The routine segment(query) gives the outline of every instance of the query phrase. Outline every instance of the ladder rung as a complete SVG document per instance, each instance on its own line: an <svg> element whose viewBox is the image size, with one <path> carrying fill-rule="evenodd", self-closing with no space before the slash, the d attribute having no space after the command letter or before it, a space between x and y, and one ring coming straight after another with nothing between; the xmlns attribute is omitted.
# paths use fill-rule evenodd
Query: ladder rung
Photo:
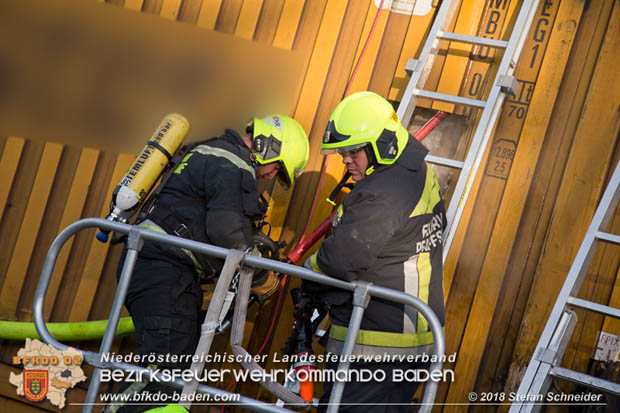
<svg viewBox="0 0 620 413"><path fill-rule="evenodd" d="M486 107L486 101L473 99L452 95L439 93L421 89L415 89L413 94L420 97L429 98L429 99L470 106L482 108Z"/></svg>
<svg viewBox="0 0 620 413"><path fill-rule="evenodd" d="M437 35L441 39L479 45L492 47L499 48L506 48L509 42L500 40L486 38L449 32L445 32L439 31Z"/></svg>
<svg viewBox="0 0 620 413"><path fill-rule="evenodd" d="M618 245L620 245L620 236L603 232L596 232L595 237L601 240Z"/></svg>
<svg viewBox="0 0 620 413"><path fill-rule="evenodd" d="M604 305L592 302L574 297L570 296L567 300L567 303L574 306L596 312L602 314L611 316L620 319L620 309L618 309Z"/></svg>
<svg viewBox="0 0 620 413"><path fill-rule="evenodd" d="M448 158L440 157L429 155L427 155L425 159L427 161L431 163L459 169L462 169L464 164L462 161L459 161Z"/></svg>
<svg viewBox="0 0 620 413"><path fill-rule="evenodd" d="M579 384L608 393L620 395L620 384L612 382L561 367L553 367L549 374L554 377L563 379L574 383Z"/></svg>

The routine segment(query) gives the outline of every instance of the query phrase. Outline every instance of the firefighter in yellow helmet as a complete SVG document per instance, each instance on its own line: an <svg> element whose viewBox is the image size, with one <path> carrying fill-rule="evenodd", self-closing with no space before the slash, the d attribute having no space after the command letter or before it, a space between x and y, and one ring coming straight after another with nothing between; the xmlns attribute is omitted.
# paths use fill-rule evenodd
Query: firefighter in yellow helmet
<svg viewBox="0 0 620 413"><path fill-rule="evenodd" d="M287 116L276 115L260 119L254 118L246 129L247 133L252 135L252 147L257 162L261 165L276 164L278 171L276 176L285 189L289 188L295 179L303 170L307 164L309 149L308 142L305 132L299 123Z"/></svg>
<svg viewBox="0 0 620 413"><path fill-rule="evenodd" d="M254 248L252 221L265 213L265 206L259 201L257 178L277 179L288 189L307 164L309 148L306 132L294 119L283 115L272 115L262 118L255 118L250 121L243 136L228 128L223 135L200 143L187 153L163 186L139 225L152 230L224 247L245 250ZM146 357L141 364L150 368L179 369L189 368L191 358L181 363L166 363L168 355L193 355L199 339L201 321L199 314L202 301L201 283L207 282L219 273L224 262L220 259L145 241L137 260L125 302L135 324L138 356L154 355L156 362L151 364ZM264 272L254 276L253 293L261 300L267 299L277 290L280 280L272 273ZM122 392L133 393L142 391L171 393L172 389L161 383L127 383ZM125 411L140 411L153 406L122 404L111 404L106 407L106 412ZM119 274L124 260L119 262Z"/></svg>
<svg viewBox="0 0 620 413"><path fill-rule="evenodd" d="M386 99L372 92L359 92L346 97L333 111L323 139L322 152L338 153L357 184L343 201L331 234L325 239L317 253L310 257L305 265L312 269L347 281L362 280L381 286L406 292L429 304L443 324L445 316L442 282L442 239L446 222L443 202L433 170L423 161L428 151L424 146L408 134L391 105ZM414 382L393 380L393 371L428 368L428 364L397 361L399 356L418 356L432 350L433 338L425 318L414 311L405 311L403 305L373 298L365 311L353 355L376 355L387 363L352 363L351 369L383 370L386 380L360 383L346 382L340 411L369 412L410 412L409 404L418 385ZM353 308L352 293L341 290L323 288L314 284L304 283L306 291L327 302L332 323L329 331L326 351L336 355L341 352ZM321 403L328 402L333 383L326 383ZM337 363L327 362L327 369L337 369ZM325 410L324 404L318 410Z"/></svg>

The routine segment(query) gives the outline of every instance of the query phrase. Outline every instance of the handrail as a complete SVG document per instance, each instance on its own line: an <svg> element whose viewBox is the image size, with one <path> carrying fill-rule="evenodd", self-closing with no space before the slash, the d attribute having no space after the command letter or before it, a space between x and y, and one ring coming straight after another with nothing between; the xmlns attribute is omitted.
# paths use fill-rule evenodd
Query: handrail
<svg viewBox="0 0 620 413"><path fill-rule="evenodd" d="M125 296L139 249L143 240L153 241L221 258L225 258L230 250L208 244L156 232L140 227L114 222L99 218L86 218L71 224L60 233L53 242L48 252L34 297L33 316L37 331L44 342L61 351L68 350L68 346L56 340L48 331L44 317L44 301L58 255L62 247L75 233L88 228L95 228L128 234L128 252L119 282L110 314L110 322L107 326L99 353L83 351L85 362L98 368L115 368L126 371L149 371L146 369L122 362L102 362L100 355L109 352L122 308ZM431 363L431 371L441 371L442 361L445 354L445 342L440 322L430 307L417 298L402 292L362 282L347 282L311 271L305 268L269 259L246 254L242 265L270 270L354 292L358 296L362 290L364 295L355 299L360 302L368 295L401 303L414 308L422 314L427 320L434 338L433 348L437 359ZM352 318L345 341L343 353L344 358L352 354L345 349L353 345L358 332L364 305L356 305L355 310L356 316ZM251 410L263 412L291 412L241 395L239 401L230 404L242 405ZM426 382L421 411L430 411L439 385L436 381ZM99 374L95 371L91 383L83 411L92 411L92 405L88 406L88 402L95 402L99 387ZM222 390L201 384L196 388L199 393L213 395L232 394ZM182 389L184 384L183 380L178 379L171 383L172 387ZM339 385L345 386L343 382L336 382L334 388L335 393ZM348 368L347 363L342 362L338 369ZM333 401L340 402L340 397Z"/></svg>

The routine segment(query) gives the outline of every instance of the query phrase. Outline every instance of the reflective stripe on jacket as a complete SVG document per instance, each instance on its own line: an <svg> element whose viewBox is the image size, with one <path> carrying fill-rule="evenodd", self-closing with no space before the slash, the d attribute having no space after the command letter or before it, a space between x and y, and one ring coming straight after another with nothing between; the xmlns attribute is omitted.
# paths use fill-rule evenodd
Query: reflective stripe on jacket
<svg viewBox="0 0 620 413"><path fill-rule="evenodd" d="M166 233L227 248L232 248L244 250L253 244L251 220L264 212L259 200L255 170L252 164L250 150L239 135L231 130L227 130L225 135L207 141L199 145L186 154L160 192L153 211L147 218ZM217 274L221 269L224 260L202 254L188 254L197 271L208 278ZM164 257L172 254L164 248L157 248Z"/></svg>
<svg viewBox="0 0 620 413"><path fill-rule="evenodd" d="M188 256L194 265L195 269L200 277L202 277L204 273L203 272L202 266L192 251L188 249L182 248L178 248ZM146 219L146 220L139 224L139 226L149 230L165 234L168 233L162 228L150 219Z"/></svg>
<svg viewBox="0 0 620 413"><path fill-rule="evenodd" d="M444 229L446 224L444 204L439 194L439 186L432 169L423 160L428 151L418 142L410 138L410 143L394 165L382 166L359 182L343 202L343 215L310 262L313 269L347 281L362 280L381 286L406 292L420 299L429 305L444 326L445 315L443 289L442 246ZM357 342L356 353L415 354L428 349L433 340L426 319L415 310L405 311L404 305L373 297L365 312ZM351 293L333 289L325 289L319 293L330 305L332 324L330 335L331 348L335 348L344 340L352 309Z"/></svg>

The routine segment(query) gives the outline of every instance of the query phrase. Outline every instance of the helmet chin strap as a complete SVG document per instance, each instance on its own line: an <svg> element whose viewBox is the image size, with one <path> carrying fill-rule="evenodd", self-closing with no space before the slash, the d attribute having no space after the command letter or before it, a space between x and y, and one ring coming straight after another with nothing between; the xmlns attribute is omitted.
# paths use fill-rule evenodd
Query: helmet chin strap
<svg viewBox="0 0 620 413"><path fill-rule="evenodd" d="M334 189L326 200L328 202L334 206L336 206L335 200L337 195L338 195L343 187L348 187L352 190L353 184L348 184L347 182L348 180L351 176L350 172L347 171L343 176L340 181Z"/></svg>

